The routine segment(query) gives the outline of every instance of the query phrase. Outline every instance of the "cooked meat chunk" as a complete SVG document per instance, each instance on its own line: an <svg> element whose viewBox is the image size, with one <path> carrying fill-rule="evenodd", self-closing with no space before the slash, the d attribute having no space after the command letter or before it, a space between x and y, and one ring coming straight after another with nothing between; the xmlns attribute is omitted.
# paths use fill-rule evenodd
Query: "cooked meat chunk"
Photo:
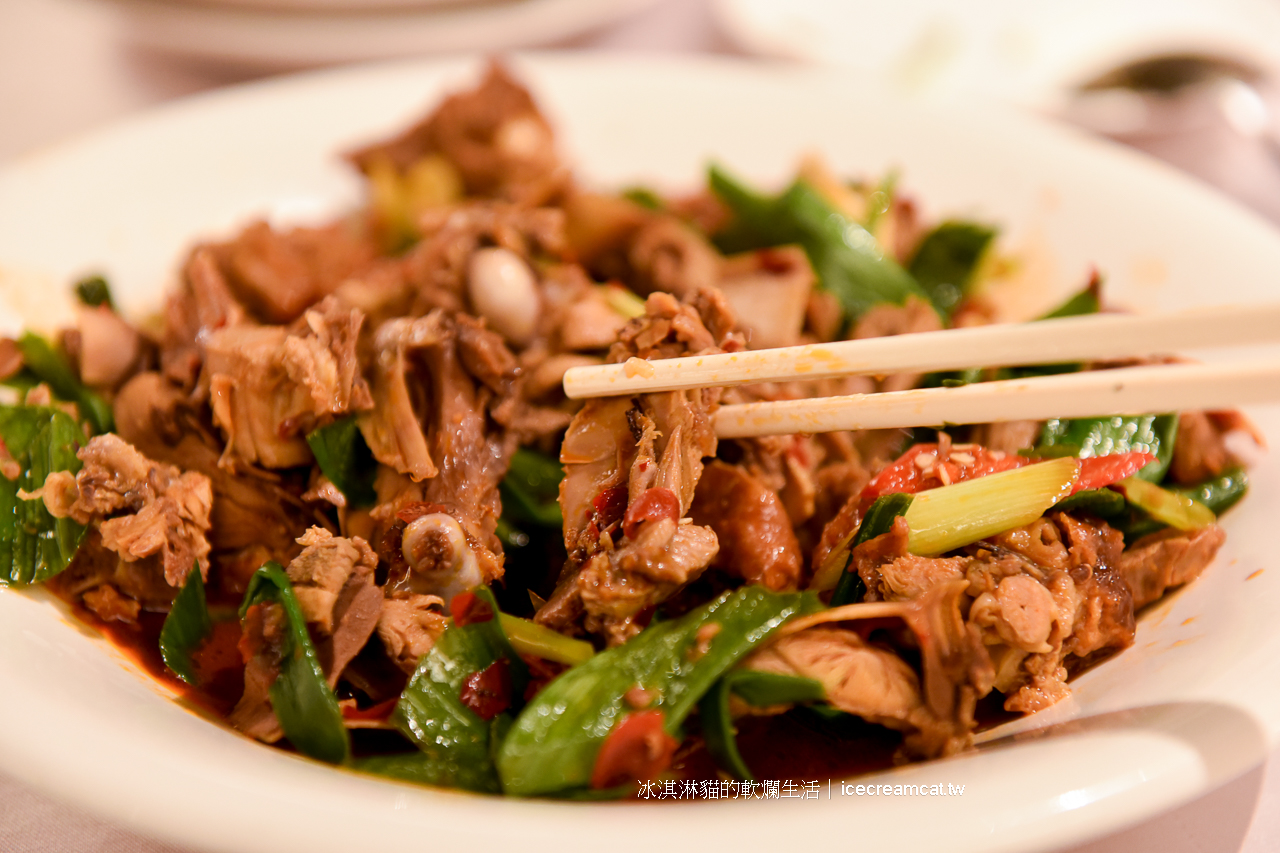
<svg viewBox="0 0 1280 853"><path fill-rule="evenodd" d="M303 436L325 419L371 408L373 400L360 371L355 349L362 320L359 310L342 308L333 300L327 300L307 311L295 327L242 325L213 332L206 337L206 370L214 420L227 437L227 457L276 469L306 464L312 456Z"/></svg>
<svg viewBox="0 0 1280 853"><path fill-rule="evenodd" d="M395 525L398 514L414 503L433 505L459 528L464 545L449 551L465 562L470 559L477 572L468 583L488 582L502 576L502 548L495 534L501 504L498 490L520 430L514 360L504 344L462 314L453 318L438 310L424 318L391 320L378 330L374 343L379 352L373 392L380 405L359 420L362 433L378 461L409 477L413 484L401 490L394 502L381 502L373 516L386 525ZM440 595L461 577L453 568L439 574L421 561L419 576L428 586L414 592ZM410 524L421 512L415 510L414 518L399 515L401 524ZM436 540L434 535L419 539L421 544ZM442 526L437 532L447 537L451 531Z"/></svg>
<svg viewBox="0 0 1280 853"><path fill-rule="evenodd" d="M242 593L252 573L268 559L286 564L298 553L297 538L318 519L297 496L281 486L279 482L249 466L235 473L218 464L224 448L185 395L158 373L143 372L126 383L114 401L113 408L118 434L152 459L201 474L211 482L213 500L207 537L212 548L211 558L221 569L219 581L229 592Z"/></svg>
<svg viewBox="0 0 1280 853"><path fill-rule="evenodd" d="M286 568L328 685L334 687L347 665L364 646L376 629L383 607L382 591L373 583L377 557L362 539L336 537L322 528L311 528L297 541L304 549ZM229 718L233 726L264 742L276 742L283 733L271 705L269 691L280 672L288 627L284 609L275 603L262 603L251 606L244 615L240 650L245 667L244 692Z"/></svg>
<svg viewBox="0 0 1280 853"><path fill-rule="evenodd" d="M942 328L941 321L936 311L930 303L915 297L909 297L904 305L880 304L870 309L859 318L854 328L853 338L858 339L935 331ZM891 375L878 382L877 390L884 392L906 390L918 386L922 373L903 373Z"/></svg>
<svg viewBox="0 0 1280 853"><path fill-rule="evenodd" d="M46 506L54 517L70 517L82 524L97 524L104 545L130 562L160 553L166 582L179 588L194 565L207 576L210 546L206 536L210 526L212 490L209 478L195 472L180 472L178 468L150 460L118 436L110 433L94 437L77 455L84 465L74 477L68 472L53 472L41 491Z"/></svg>
<svg viewBox="0 0 1280 853"><path fill-rule="evenodd" d="M366 542L358 537L348 539L334 536L323 528L313 527L297 540L305 549L287 566L287 572L307 622L313 631L318 657L331 685L335 684L346 666L364 646L376 628L382 610L383 595L373 579L378 560Z"/></svg>
<svg viewBox="0 0 1280 853"><path fill-rule="evenodd" d="M778 495L759 480L741 469L718 461L713 461L704 467L690 512L695 524L704 525L714 532L721 546L712 565L751 583L761 584L775 590L790 590L800 587L802 560L799 543Z"/></svg>
<svg viewBox="0 0 1280 853"><path fill-rule="evenodd" d="M642 294L663 292L680 299L692 296L700 290L714 286L719 281L721 258L708 240L674 217L655 217L635 234L629 250L633 289Z"/></svg>
<svg viewBox="0 0 1280 853"><path fill-rule="evenodd" d="M359 417L360 429L375 458L383 464L418 481L436 476L438 472L429 452L417 405L411 395L408 373L410 369L409 354L411 350L442 339L441 315L434 314L418 320L392 320L380 327L375 337L376 360L372 385L373 409Z"/></svg>
<svg viewBox="0 0 1280 853"><path fill-rule="evenodd" d="M1159 598L1169 588L1187 583L1199 576L1212 560L1225 539L1225 532L1215 524L1192 531L1180 531L1170 528L1144 536L1127 549L1118 561L1118 569L1132 595L1134 607L1141 607Z"/></svg>
<svg viewBox="0 0 1280 853"><path fill-rule="evenodd" d="M100 306L81 309L77 315L78 363L80 378L86 385L103 388L115 388L135 370L142 360L144 348L141 335L108 306Z"/></svg>
<svg viewBox="0 0 1280 853"><path fill-rule="evenodd" d="M788 346L798 343L815 277L805 252L798 247L790 246L752 252L726 259L720 269L717 287L723 293L753 349Z"/></svg>
<svg viewBox="0 0 1280 853"><path fill-rule="evenodd" d="M891 601L908 600L920 597L937 585L963 578L966 561L962 558L928 558L910 554L907 550L908 527L905 518L898 517L894 522L889 532L861 544L851 552L850 568L859 574L867 588L866 599L870 601L882 600Z"/></svg>
<svg viewBox="0 0 1280 853"><path fill-rule="evenodd" d="M142 606L137 600L121 595L112 584L105 583L90 590L83 595L83 603L105 622L117 621L129 623L135 623Z"/></svg>
<svg viewBox="0 0 1280 853"><path fill-rule="evenodd" d="M896 519L890 531L853 549L850 563L867 586L867 601L919 601L959 581L968 597L966 623L990 648L995 667L994 686L1006 695L1006 709L1022 711L1040 710L1068 695L1066 683L1069 662L1106 649L1121 649L1132 643L1134 630L1133 601L1123 579L1123 542L1119 533L1101 522L1084 522L1066 514L1056 514L966 548L962 556L924 558L907 552L908 528L904 518Z"/></svg>
<svg viewBox="0 0 1280 853"><path fill-rule="evenodd" d="M1174 481L1187 485L1193 485L1219 475L1230 465L1239 464L1228 448L1225 439L1230 432L1238 431L1253 433L1252 425L1236 412L1215 412L1193 411L1180 414L1170 474Z"/></svg>
<svg viewBox="0 0 1280 853"><path fill-rule="evenodd" d="M251 606L245 613L239 648L244 665L244 692L227 720L231 725L245 734L267 743L274 743L283 736L283 731L270 703L269 690L278 677L285 658L284 651L287 640L288 624L284 609L278 604L264 603Z"/></svg>
<svg viewBox="0 0 1280 853"><path fill-rule="evenodd" d="M841 710L894 729L911 732L930 727L934 722L924 704L918 676L905 661L890 651L870 644L853 631L820 626L783 637L753 654L742 663L743 668L809 678L819 681L830 704Z"/></svg>
<svg viewBox="0 0 1280 853"><path fill-rule="evenodd" d="M421 656L430 650L447 626L448 620L442 609L444 602L438 596L413 594L406 597L387 598L384 602L377 626L377 633L392 661L403 671L410 674L415 670Z"/></svg>
<svg viewBox="0 0 1280 853"><path fill-rule="evenodd" d="M702 572L719 550L715 533L706 528L679 522L689 514L706 457L714 456L716 445L712 419L719 392L705 390L642 395L634 400L613 399L588 401L571 424L560 454L567 471L561 487L565 542L570 555L558 587L535 617L542 623L565 630L582 619L587 631L604 634L611 644L621 643L641 629L638 619L645 609L660 602ZM630 322L611 351L611 359L668 357L694 351L718 351L714 330L727 342L731 324L722 321L715 301L680 303L667 293L655 293L646 301L646 315Z"/></svg>
<svg viewBox="0 0 1280 853"><path fill-rule="evenodd" d="M494 62L478 88L449 97L429 117L393 139L354 152L350 158L366 172L380 159L404 173L428 154L441 154L457 169L469 194L504 198L525 203L539 203L561 189L568 178L555 153L552 132L527 90L513 80L502 66Z"/></svg>
<svg viewBox="0 0 1280 853"><path fill-rule="evenodd" d="M845 711L909 733L902 746L903 757L933 757L957 752L971 744L976 701L991 691L995 672L977 629L966 623L961 609L967 585L963 580L941 583L920 597L909 601L855 606L874 610L863 617L846 608L837 608L800 619L784 628L778 639L751 655L744 666L811 677L821 682L829 702ZM828 623L850 621L856 627L860 618L873 618L872 626L882 626L899 619L905 624L919 654L919 675L889 650L869 645L863 637L845 630L832 628Z"/></svg>
<svg viewBox="0 0 1280 853"><path fill-rule="evenodd" d="M203 341L211 333L220 329L234 327L245 322L245 311L233 296L212 250L208 247L198 247L192 253L185 266L180 288L166 300L164 332L161 350L161 367L165 376L187 391L194 387L204 359Z"/></svg>

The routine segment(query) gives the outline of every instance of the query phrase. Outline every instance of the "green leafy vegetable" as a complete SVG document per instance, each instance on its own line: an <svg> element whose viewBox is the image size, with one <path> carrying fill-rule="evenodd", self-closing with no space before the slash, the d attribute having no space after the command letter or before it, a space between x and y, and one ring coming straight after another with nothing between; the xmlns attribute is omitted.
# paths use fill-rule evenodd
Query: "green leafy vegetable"
<svg viewBox="0 0 1280 853"><path fill-rule="evenodd" d="M204 584L199 566L195 565L188 574L187 578L164 621L159 638L159 647L166 666L185 682L194 686L198 680L192 655L212 633L213 625L208 611Z"/></svg>
<svg viewBox="0 0 1280 853"><path fill-rule="evenodd" d="M688 713L714 682L791 617L821 608L814 594L774 593L756 585L726 593L680 618L654 624L624 644L600 653L554 680L520 714L498 753L498 767L505 793L528 796L581 788L588 785L600 746L626 711L624 695L636 685L657 698L651 707L663 710L667 733L676 734Z"/></svg>
<svg viewBox="0 0 1280 853"><path fill-rule="evenodd" d="M1249 484L1248 475L1243 467L1234 466L1223 471L1221 475L1214 477L1194 486L1171 489L1171 491L1192 499L1204 505L1216 514L1222 514L1241 500L1247 492Z"/></svg>
<svg viewBox="0 0 1280 853"><path fill-rule="evenodd" d="M17 342L18 347L22 354L25 366L42 381L48 384L54 395L61 399L75 402L79 408L81 416L89 422L96 435L111 431L114 425L112 410L108 403L81 383L75 376L64 358L43 338L31 332L24 332Z"/></svg>
<svg viewBox="0 0 1280 853"><path fill-rule="evenodd" d="M666 206L661 196L651 189L643 186L636 186L622 191L623 197L646 209L656 211L663 211Z"/></svg>
<svg viewBox="0 0 1280 853"><path fill-rule="evenodd" d="M1082 511L1103 518L1112 518L1120 515L1126 509L1126 500L1117 492L1107 488L1083 490L1060 501L1052 507L1053 512Z"/></svg>
<svg viewBox="0 0 1280 853"><path fill-rule="evenodd" d="M905 493L895 493L879 497L868 510L860 525L856 536L851 542L844 569L836 586L830 603L833 607L860 601L867 589L859 574L851 567L851 551L858 546L890 531L896 518L906 513L913 501L913 495Z"/></svg>
<svg viewBox="0 0 1280 853"><path fill-rule="evenodd" d="M707 748L720 767L740 779L751 780L753 776L737 748L728 695L732 692L752 706L761 707L824 700L825 692L820 682L807 678L754 670L733 670L720 679L704 696L699 705L699 716Z"/></svg>
<svg viewBox="0 0 1280 853"><path fill-rule="evenodd" d="M1058 307L1038 318L1042 320L1055 319L1097 313L1100 309L1100 280L1096 276L1085 288L1071 297Z"/></svg>
<svg viewBox="0 0 1280 853"><path fill-rule="evenodd" d="M448 628L428 653L422 657L391 718L399 730L419 747L420 755L384 762L360 763L358 768L428 783L496 794L501 790L492 755L510 723L510 713L501 713L486 722L459 698L466 679L504 658L509 662L512 698L522 697L528 678L527 669L507 639L498 617L486 621ZM475 591L498 614L498 607L487 589L481 588Z"/></svg>
<svg viewBox="0 0 1280 853"><path fill-rule="evenodd" d="M24 585L44 582L67 568L82 541L86 528L69 518L54 519L41 499L25 500L18 497L19 489L31 492L40 489L51 471L79 472L81 464L76 454L86 437L70 416L55 408L28 406L0 406L0 437L18 465L19 477L14 481L0 475L0 585Z"/></svg>
<svg viewBox="0 0 1280 853"><path fill-rule="evenodd" d="M301 752L313 758L332 763L344 763L350 755L350 743L336 696L328 684L306 627L305 619L287 574L276 562L267 562L252 576L240 612L242 620L252 605L273 604L283 608L287 624L282 646L283 659L278 677L269 690L272 707L288 740Z"/></svg>
<svg viewBox="0 0 1280 853"><path fill-rule="evenodd" d="M910 274L885 254L867 229L838 212L820 194L804 181L797 181L777 197L766 197L751 190L714 165L709 172L709 187L736 217L730 227L715 237L722 251L731 253L787 244L798 244L804 248L822 288L836 295L848 319L853 319L880 303L904 304L911 295L927 301L926 293Z"/></svg>
<svg viewBox="0 0 1280 853"><path fill-rule="evenodd" d="M1054 449L1061 448L1073 455L1084 458L1137 451L1151 453L1157 457L1155 461L1144 467L1136 476L1153 483L1162 481L1172 459L1179 421L1177 414L1126 416L1064 420L1055 418L1047 421L1042 429L1038 446L1032 455L1050 455Z"/></svg>
<svg viewBox="0 0 1280 853"><path fill-rule="evenodd" d="M528 525L559 528L563 522L559 501L559 485L564 475L559 462L528 448L519 448L513 455L508 472L500 486L504 517L517 526Z"/></svg>
<svg viewBox="0 0 1280 853"><path fill-rule="evenodd" d="M75 286L75 292L81 303L91 307L104 306L115 309L109 285L105 278L99 274L82 279Z"/></svg>
<svg viewBox="0 0 1280 853"><path fill-rule="evenodd" d="M376 502L374 483L377 471L377 464L358 427L356 416L348 416L308 433L306 439L321 471L343 494L353 507L369 506Z"/></svg>
<svg viewBox="0 0 1280 853"><path fill-rule="evenodd" d="M940 313L949 317L966 294L981 260L996 235L994 229L977 223L961 221L949 221L941 224L924 237L909 266L909 271L924 290Z"/></svg>
<svg viewBox="0 0 1280 853"><path fill-rule="evenodd" d="M927 374L922 381L923 387L957 387L984 381L1027 378L1077 372L1084 368L1079 362L997 368L971 368L961 371L952 371ZM1101 282L1095 277L1086 288L1074 295L1061 305L1035 320L1045 320L1096 313L1100 306L1099 290Z"/></svg>

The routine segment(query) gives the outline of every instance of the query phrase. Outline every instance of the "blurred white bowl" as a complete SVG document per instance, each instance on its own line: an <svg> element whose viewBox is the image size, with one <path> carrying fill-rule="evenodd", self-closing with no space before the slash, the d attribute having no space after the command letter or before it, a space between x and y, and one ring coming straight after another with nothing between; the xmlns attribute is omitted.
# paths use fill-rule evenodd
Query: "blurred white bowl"
<svg viewBox="0 0 1280 853"><path fill-rule="evenodd" d="M290 69L377 59L466 52L495 52L549 44L580 35L651 5L656 0L489 0L485 2L428 0L165 0L106 0L118 9L124 21L126 37L138 46L190 58L262 69Z"/></svg>

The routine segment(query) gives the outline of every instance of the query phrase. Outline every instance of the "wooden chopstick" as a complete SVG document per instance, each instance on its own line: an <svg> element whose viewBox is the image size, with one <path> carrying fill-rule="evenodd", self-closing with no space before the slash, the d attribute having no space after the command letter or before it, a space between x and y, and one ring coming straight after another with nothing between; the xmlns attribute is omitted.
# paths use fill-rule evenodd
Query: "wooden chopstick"
<svg viewBox="0 0 1280 853"><path fill-rule="evenodd" d="M1104 314L791 347L649 361L634 359L626 363L572 368L565 373L563 384L567 397L582 398L783 381L821 379L853 374L868 375L1091 361L1175 353L1182 350L1280 341L1280 304L1208 307L1168 314L1136 315Z"/></svg>
<svg viewBox="0 0 1280 853"><path fill-rule="evenodd" d="M1151 365L979 383L953 388L937 388L837 397L826 397L722 406L716 413L715 430L721 439L876 428L893 428L1156 413L1192 409L1215 409L1280 400L1280 357L1234 363Z"/></svg>

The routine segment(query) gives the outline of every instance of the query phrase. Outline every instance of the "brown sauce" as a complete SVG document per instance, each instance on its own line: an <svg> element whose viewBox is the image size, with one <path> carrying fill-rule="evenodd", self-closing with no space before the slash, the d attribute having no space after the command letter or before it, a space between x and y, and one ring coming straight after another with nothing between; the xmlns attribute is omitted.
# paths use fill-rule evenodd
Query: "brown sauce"
<svg viewBox="0 0 1280 853"><path fill-rule="evenodd" d="M887 769L894 766L894 755L902 741L901 733L851 717L826 722L804 708L783 714L765 717L743 717L736 721L738 750L757 780L804 781L840 779ZM692 738L689 748L678 754L671 771L683 780L712 780L718 777L719 769L700 738Z"/></svg>
<svg viewBox="0 0 1280 853"><path fill-rule="evenodd" d="M234 707L243 691L243 664L238 647L241 633L238 619L215 621L212 636L192 654L199 680L199 686L187 685L165 666L158 641L167 613L145 610L139 613L137 623L103 620L82 604L65 595L54 581L47 586L68 605L77 620L100 633L137 666L177 695L182 703L222 722Z"/></svg>

